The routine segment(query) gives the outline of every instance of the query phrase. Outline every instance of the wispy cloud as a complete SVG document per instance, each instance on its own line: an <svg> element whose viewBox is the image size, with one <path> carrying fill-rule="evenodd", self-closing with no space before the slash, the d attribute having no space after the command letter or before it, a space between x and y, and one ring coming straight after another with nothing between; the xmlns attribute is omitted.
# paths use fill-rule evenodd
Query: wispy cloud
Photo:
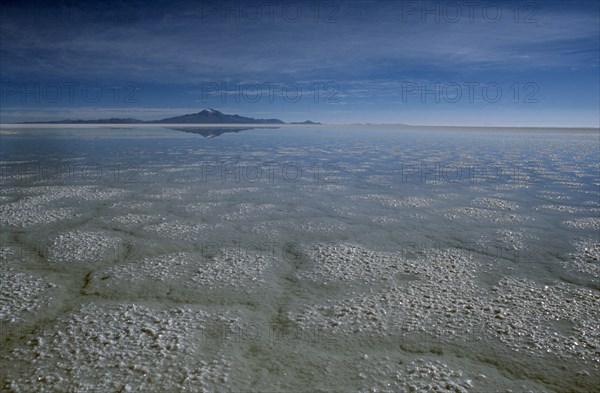
<svg viewBox="0 0 600 393"><path fill-rule="evenodd" d="M478 20L470 24L466 19L460 23L439 22L423 23L417 20L402 21L399 10L401 2L390 2L384 9L369 3L350 2L342 4L338 23L329 24L312 22L260 24L242 23L203 23L199 11L187 3L160 16L146 15L136 23L115 25L108 29L102 23L86 26L67 24L38 25L23 29L18 19L2 20L3 46L2 67L7 72L105 78L110 75L154 81L195 82L210 79L264 77L270 76L291 78L295 75L346 75L350 77L371 73L385 65L411 70L423 66L443 70L456 67L502 69L506 67L530 68L573 67L598 66L598 16L584 10L567 12L541 7L535 23L515 23L508 15L497 24Z"/></svg>
<svg viewBox="0 0 600 393"><path fill-rule="evenodd" d="M511 78L516 82L525 82L530 75L557 101L559 88L553 85L557 79L571 80L566 96L581 95L581 100L593 100L598 94L593 87L598 78L600 47L598 9L589 2L528 2L537 6L533 23L523 23L522 17L514 19L513 3L494 2L503 8L503 17L495 22L483 19L479 7L472 22L465 14L457 24L443 19L436 22L430 15L424 24L418 14L407 17L405 5L418 6L423 2L389 1L384 2L362 1L338 2L334 23L315 22L313 11L316 2L295 2L304 12L304 17L296 23L287 22L280 14L281 6L275 9L274 22L265 16L255 24L239 18L223 22L219 13L208 16L202 6L219 7L220 2L182 2L170 3L153 1L121 10L121 14L95 14L77 7L90 7L61 3L57 6L38 6L28 9L19 5L3 8L0 26L0 65L2 80L36 80L135 81L148 92L151 86L162 86L163 98L156 92L152 100L140 104L148 106L162 99L165 106L182 106L181 95L171 94L176 88L194 92L202 82L242 82L246 81L310 83L317 81L335 82L340 88L339 97L351 99L390 98L391 103L397 98L399 85L408 81L473 81L480 82ZM53 10L55 17L47 18L30 15L47 13ZM198 100L197 94L189 94L188 107ZM582 96L582 78L588 78L585 85L590 86ZM123 7L123 3L116 2L106 8ZM100 15L90 22L85 15ZM575 71L584 77L572 75Z"/></svg>

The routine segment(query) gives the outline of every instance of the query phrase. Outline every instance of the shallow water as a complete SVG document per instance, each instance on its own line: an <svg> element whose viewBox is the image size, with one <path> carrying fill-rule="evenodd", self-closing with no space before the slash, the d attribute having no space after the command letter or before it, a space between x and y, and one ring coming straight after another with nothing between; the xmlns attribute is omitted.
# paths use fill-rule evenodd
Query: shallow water
<svg viewBox="0 0 600 393"><path fill-rule="evenodd" d="M0 223L2 230L0 300L2 388L11 391L361 391L555 391L592 391L600 385L600 172L598 132L537 132L393 130L374 127L257 129L223 134L214 138L157 127L128 129L21 129L14 135L0 135L1 165Z"/></svg>

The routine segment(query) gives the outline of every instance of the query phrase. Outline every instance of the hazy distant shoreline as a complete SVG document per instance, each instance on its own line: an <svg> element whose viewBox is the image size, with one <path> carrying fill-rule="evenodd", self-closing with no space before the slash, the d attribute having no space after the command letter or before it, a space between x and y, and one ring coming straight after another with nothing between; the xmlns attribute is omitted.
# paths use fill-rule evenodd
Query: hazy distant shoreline
<svg viewBox="0 0 600 393"><path fill-rule="evenodd" d="M538 132L542 133L553 132L571 132L600 133L600 128L586 127L526 127L472 126L446 126L424 125L389 124L273 124L257 124L253 123L245 124L206 124L150 124L146 123L142 124L68 124L46 123L25 124L21 123L8 123L4 124L0 124L0 127L7 129L0 130L0 134L12 134L16 133L15 129L64 128L105 128L109 129L118 126L123 129L136 128L166 128L171 127L188 128L231 128L248 127L264 129L291 128L323 128L332 129L349 128L353 129L368 128L385 130L408 131L414 131L418 130L429 131L480 131L511 132Z"/></svg>

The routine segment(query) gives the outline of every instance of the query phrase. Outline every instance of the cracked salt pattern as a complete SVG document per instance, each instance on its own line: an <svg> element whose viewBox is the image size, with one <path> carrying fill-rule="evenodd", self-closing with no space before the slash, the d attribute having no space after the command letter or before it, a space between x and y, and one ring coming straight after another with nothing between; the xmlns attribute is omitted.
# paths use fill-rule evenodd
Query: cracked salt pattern
<svg viewBox="0 0 600 393"><path fill-rule="evenodd" d="M128 226L137 226L142 225L150 221L160 220L161 218L160 216L156 216L141 214L137 214L129 213L124 215L110 218L106 220L108 222Z"/></svg>
<svg viewBox="0 0 600 393"><path fill-rule="evenodd" d="M262 276L271 262L264 255L256 254L238 250L222 250L215 255L210 257L208 263L196 268L196 270L192 276L191 281L196 284L210 287L215 286L239 286L244 284L253 283L260 284L265 282Z"/></svg>
<svg viewBox="0 0 600 393"><path fill-rule="evenodd" d="M276 205L272 204L258 204L242 203L236 205L232 211L221 215L220 218L224 220L241 220L263 215L267 214L276 208Z"/></svg>
<svg viewBox="0 0 600 393"><path fill-rule="evenodd" d="M25 315L32 316L51 301L49 290L57 285L40 278L36 278L28 274L14 271L15 270L3 267L0 270L0 324L8 322L13 323L20 321Z"/></svg>
<svg viewBox="0 0 600 393"><path fill-rule="evenodd" d="M482 198L477 198L472 201L473 205L478 205L488 209L499 210L516 210L518 207L518 205L509 201L503 199L497 198L490 198L480 197Z"/></svg>
<svg viewBox="0 0 600 393"><path fill-rule="evenodd" d="M176 291L184 296L193 296L209 290L227 288L231 290L237 290L244 289L250 291L257 289L266 283L265 274L272 263L272 258L268 256L237 249L225 249L209 254L206 250L204 255L197 255L184 253L170 254L154 257L117 266L98 272L92 277L87 291L91 293L104 293L108 296L114 293L147 293L154 296L160 293L167 293Z"/></svg>
<svg viewBox="0 0 600 393"><path fill-rule="evenodd" d="M28 203L28 201L22 201L12 204L0 206L0 225L5 226L19 228L26 228L49 224L75 217L74 210L66 208L49 208L39 207Z"/></svg>
<svg viewBox="0 0 600 393"><path fill-rule="evenodd" d="M224 196L235 195L242 193L253 193L258 192L261 190L257 187L240 187L242 188L220 189L216 189L210 190L208 191L208 195L212 197Z"/></svg>
<svg viewBox="0 0 600 393"><path fill-rule="evenodd" d="M541 384L527 381L513 381L503 376L493 369L484 369L477 373L472 370L473 365L464 362L459 359L451 359L452 366L440 360L428 359L423 356L409 362L393 353L386 353L386 355L376 354L365 354L361 356L358 363L362 371L358 374L364 386L359 392L425 392L464 393L468 392L503 391L510 392L515 391L532 393L548 391ZM493 374L493 379L489 377Z"/></svg>
<svg viewBox="0 0 600 393"><path fill-rule="evenodd" d="M190 190L186 189L167 188L163 188L159 193L146 195L146 197L153 199L164 200L182 200L184 195Z"/></svg>
<svg viewBox="0 0 600 393"><path fill-rule="evenodd" d="M347 333L358 333L369 332L382 334L435 327L439 324L454 329L466 329L468 324L476 325L477 321L460 319L461 315L475 313L478 301L475 297L477 291L473 278L474 265L467 256L455 251L445 251L418 260L362 250L370 259L376 260L379 271L374 271L367 263L351 266L351 278L367 280L373 276L391 278L392 282L368 295L362 294L332 305L317 305L290 317L304 326L316 325ZM357 248L346 246L345 252L340 253L338 258L342 260ZM332 277L342 276L346 278L344 272L338 270ZM333 275L326 270L322 276L328 277ZM388 269L385 275L380 269Z"/></svg>
<svg viewBox="0 0 600 393"><path fill-rule="evenodd" d="M24 196L21 200L10 203L0 205L0 225L24 228L40 225L45 225L64 220L77 217L80 211L86 209L82 202L100 201L113 199L121 197L125 194L125 190L111 189L103 190L90 186L83 186L79 187L69 186L39 186L23 188L21 192L13 189L11 193L17 192ZM63 200L77 200L73 207L51 207L50 204Z"/></svg>
<svg viewBox="0 0 600 393"><path fill-rule="evenodd" d="M460 207L451 209L450 212L443 214L447 219L454 220L459 220L486 219L492 222L507 223L517 223L534 220L534 218L532 217L516 214L506 213L502 212L502 213L490 210L472 207Z"/></svg>
<svg viewBox="0 0 600 393"><path fill-rule="evenodd" d="M182 279L186 278L190 265L193 261L190 256L183 253L178 254L161 256L148 258L142 261L138 261L125 265L119 265L97 273L100 280L113 279L125 281L153 280L164 281L170 280L176 282Z"/></svg>
<svg viewBox="0 0 600 393"><path fill-rule="evenodd" d="M149 210L153 207L152 203L144 201L119 201L112 204L110 208L122 210L123 209L127 211L143 211L145 212Z"/></svg>
<svg viewBox="0 0 600 393"><path fill-rule="evenodd" d="M322 244L307 248L303 250L304 258L308 259L313 267L311 270L298 273L299 279L308 279L322 281L332 281L337 280L348 281L361 280L367 282L377 278L379 280L391 277L397 270L398 262L393 254L380 253L376 253L353 244L334 244Z"/></svg>
<svg viewBox="0 0 600 393"><path fill-rule="evenodd" d="M562 264L569 270L575 270L584 273L597 280L597 281L600 286L600 240L594 241L587 240L589 241L577 241L574 246L577 252L569 254L569 259Z"/></svg>
<svg viewBox="0 0 600 393"><path fill-rule="evenodd" d="M198 359L199 345L196 335L201 326L213 320L209 313L180 308L166 311L156 311L146 307L133 305L105 306L85 305L55 325L49 327L28 341L25 348L15 349L12 354L14 362L25 365L19 372L19 376L7 382L5 387L14 392L37 391L43 392L66 391L90 392L107 391L130 391L134 390L155 391L194 389L194 391L213 391L227 381L230 363L223 354L208 361Z"/></svg>
<svg viewBox="0 0 600 393"><path fill-rule="evenodd" d="M114 258L118 255L121 240L116 236L101 232L94 232L75 231L61 234L56 237L49 249L48 256L49 263L64 264L93 263L97 263L103 260Z"/></svg>
<svg viewBox="0 0 600 393"><path fill-rule="evenodd" d="M572 220L565 221L565 224L572 228L583 229L589 229L600 230L600 217L587 217L585 218L579 218Z"/></svg>
<svg viewBox="0 0 600 393"><path fill-rule="evenodd" d="M374 194L369 194L362 196L352 196L351 199L356 200L376 201L380 203L385 206L394 207L423 207L431 205L434 201L433 199L427 198L416 197L396 198L386 195Z"/></svg>
<svg viewBox="0 0 600 393"><path fill-rule="evenodd" d="M575 207L564 205L555 205L557 204L552 205L546 204L548 205L543 205L536 207L536 210L553 210L566 213L578 213L587 211L591 211L591 209L588 209Z"/></svg>
<svg viewBox="0 0 600 393"><path fill-rule="evenodd" d="M17 392L203 391L360 392L437 391L446 392L590 392L600 387L600 263L597 134L576 131L547 134L445 131L391 132L373 128L363 130L307 129L256 130L209 139L165 129L136 129L135 144L103 130L45 129L43 142L37 141L35 129L1 137L2 164L10 167L0 189L0 389ZM73 180L67 176L46 177L38 173L14 173L17 164L39 162L94 163L107 168L127 168L133 160L135 171ZM238 173L204 173L204 162L252 168L268 164L275 170L259 179L246 179ZM302 167L302 177L290 181L281 175L288 163ZM440 166L464 171L459 179L434 170ZM66 136L78 142L76 152L60 146ZM31 146L31 150L10 149L17 142Z"/></svg>
<svg viewBox="0 0 600 393"><path fill-rule="evenodd" d="M201 202L193 204L192 204L185 206L185 210L190 213L209 213L214 209L223 206L223 203L215 202Z"/></svg>
<svg viewBox="0 0 600 393"><path fill-rule="evenodd" d="M164 221L164 222L153 224L143 227L143 230L155 233L163 237L171 239L181 239L190 240L199 239L207 232L215 227L207 224L189 224L178 221Z"/></svg>
<svg viewBox="0 0 600 393"><path fill-rule="evenodd" d="M597 306L600 301L600 294L590 289L573 288L564 283L551 286L543 286L529 280L511 278L502 279L492 290L495 294L490 305L484 308L486 323L490 330L505 344L518 351L553 353L562 358L568 359L573 357L594 363L594 369L600 370L600 333L595 323L600 317L600 310ZM558 326L566 320L570 328L565 332Z"/></svg>

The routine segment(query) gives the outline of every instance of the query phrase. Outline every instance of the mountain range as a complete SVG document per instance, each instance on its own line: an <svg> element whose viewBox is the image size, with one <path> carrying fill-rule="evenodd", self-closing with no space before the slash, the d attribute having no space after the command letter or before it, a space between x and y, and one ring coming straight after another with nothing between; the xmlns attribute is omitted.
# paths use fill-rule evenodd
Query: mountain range
<svg viewBox="0 0 600 393"><path fill-rule="evenodd" d="M180 116L166 118L159 120L154 120L146 121L130 118L117 118L90 120L73 120L69 119L65 120L41 122L25 122L25 124L287 124L280 119L257 119L250 117L246 117L235 114L235 115L225 114L217 110L208 108L196 113L188 114ZM292 124L321 124L309 120L299 123L289 123Z"/></svg>

